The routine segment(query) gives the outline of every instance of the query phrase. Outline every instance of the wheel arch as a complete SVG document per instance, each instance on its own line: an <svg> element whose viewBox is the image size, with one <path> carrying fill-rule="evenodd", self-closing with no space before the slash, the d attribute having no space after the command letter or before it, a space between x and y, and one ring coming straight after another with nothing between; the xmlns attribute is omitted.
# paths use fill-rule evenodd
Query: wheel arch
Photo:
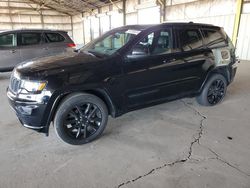
<svg viewBox="0 0 250 188"><path fill-rule="evenodd" d="M100 98L106 105L108 110L108 114L112 116L112 117L116 117L117 115L117 109L108 93L105 89L83 89L85 90L76 91L74 90L65 92L58 95L57 96L53 102L52 106L49 113L48 114L47 118L45 117L44 121L43 121L45 125L44 127L45 127L43 131L41 132L44 132L48 137L50 123L52 122L55 116L56 112L56 111L63 100L64 99L68 96L75 93L86 93L94 95Z"/></svg>
<svg viewBox="0 0 250 188"><path fill-rule="evenodd" d="M199 92L201 92L205 85L208 79L214 75L215 74L220 74L226 79L227 83L227 86L230 82L230 73L227 67L228 66L220 66L212 68L208 71L208 72L199 90Z"/></svg>

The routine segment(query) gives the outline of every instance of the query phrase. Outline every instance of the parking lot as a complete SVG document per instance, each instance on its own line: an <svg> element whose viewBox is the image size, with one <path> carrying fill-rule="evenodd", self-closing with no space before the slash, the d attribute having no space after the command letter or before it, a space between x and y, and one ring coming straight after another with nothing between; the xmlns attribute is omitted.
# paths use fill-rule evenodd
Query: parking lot
<svg viewBox="0 0 250 188"><path fill-rule="evenodd" d="M222 104L212 107L199 107L194 98L179 100L132 112L116 119L110 118L107 128L101 138L87 145L77 146L68 145L57 139L52 125L49 137L21 127L14 113L9 107L5 91L8 84L10 73L0 73L0 94L1 98L0 115L0 187L24 187L28 188L41 187L180 187L216 187L238 187L250 187L250 139L249 135L250 123L250 73L250 62L243 61L239 66L235 81L229 86L227 96Z"/></svg>

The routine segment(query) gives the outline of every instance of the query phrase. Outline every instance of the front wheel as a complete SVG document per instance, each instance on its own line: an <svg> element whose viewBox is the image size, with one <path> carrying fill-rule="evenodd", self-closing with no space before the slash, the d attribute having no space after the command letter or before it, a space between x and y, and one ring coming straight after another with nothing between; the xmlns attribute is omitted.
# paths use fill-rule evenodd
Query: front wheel
<svg viewBox="0 0 250 188"><path fill-rule="evenodd" d="M201 93L198 97L196 97L198 103L205 106L212 106L217 104L221 102L223 99L226 93L227 89L227 83L225 77L220 74L215 74L211 76L205 84Z"/></svg>
<svg viewBox="0 0 250 188"><path fill-rule="evenodd" d="M87 143L97 138L101 135L105 128L107 123L108 117L108 111L106 106L104 102L99 98L93 95L84 93L79 93L77 94L72 94L66 97L59 106L54 119L54 125L56 133L63 141L69 144L75 145L79 145Z"/></svg>

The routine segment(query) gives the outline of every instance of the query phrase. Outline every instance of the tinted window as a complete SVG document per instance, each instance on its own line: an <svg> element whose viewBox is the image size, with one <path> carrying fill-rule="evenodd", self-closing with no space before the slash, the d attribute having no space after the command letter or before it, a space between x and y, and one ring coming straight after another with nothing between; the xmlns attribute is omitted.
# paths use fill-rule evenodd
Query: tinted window
<svg viewBox="0 0 250 188"><path fill-rule="evenodd" d="M185 30L180 30L180 41L182 45L182 50L186 51L199 48L202 47L202 38L200 33L198 29L183 29Z"/></svg>
<svg viewBox="0 0 250 188"><path fill-rule="evenodd" d="M171 37L172 39L170 30L160 30L162 31L157 31L150 33L147 35L136 44L133 48L130 54L135 56L138 55L142 56L145 55L152 55L170 53L172 50L171 39Z"/></svg>
<svg viewBox="0 0 250 188"><path fill-rule="evenodd" d="M122 47L137 35L140 31L126 30L124 31L120 31L113 33L98 41L94 44L90 46L88 51L102 53L100 54L104 54L111 55L112 54Z"/></svg>
<svg viewBox="0 0 250 188"><path fill-rule="evenodd" d="M19 37L20 35L19 41L20 45L25 46L29 45L33 45L40 44L42 41L42 34L40 33L20 33Z"/></svg>
<svg viewBox="0 0 250 188"><path fill-rule="evenodd" d="M159 32L158 36L155 42L155 45L153 49L152 53L155 54L170 53L171 51L171 34L169 30L167 30Z"/></svg>
<svg viewBox="0 0 250 188"><path fill-rule="evenodd" d="M57 33L45 33L46 36L49 42L63 42L65 39L63 36Z"/></svg>
<svg viewBox="0 0 250 188"><path fill-rule="evenodd" d="M1 35L0 38L0 47L11 47L16 46L16 39L15 34L3 34L5 35Z"/></svg>
<svg viewBox="0 0 250 188"><path fill-rule="evenodd" d="M203 32L205 44L209 47L213 47L222 46L226 45L226 41L225 38L226 36L222 34L219 30L214 30L204 29L202 30Z"/></svg>
<svg viewBox="0 0 250 188"><path fill-rule="evenodd" d="M130 53L130 55L135 56L143 56L148 55L150 54L150 50L153 46L153 41L155 37L155 33L153 32L149 34L139 41L132 49Z"/></svg>

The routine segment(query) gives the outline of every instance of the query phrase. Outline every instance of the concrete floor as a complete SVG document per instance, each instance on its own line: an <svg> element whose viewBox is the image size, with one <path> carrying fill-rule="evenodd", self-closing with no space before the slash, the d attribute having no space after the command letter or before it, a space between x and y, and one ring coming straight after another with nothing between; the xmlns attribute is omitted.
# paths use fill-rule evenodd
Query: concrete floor
<svg viewBox="0 0 250 188"><path fill-rule="evenodd" d="M117 119L111 119L103 136L98 140L84 146L72 146L62 143L56 136L52 126L48 137L21 127L14 113L9 107L5 93L10 73L0 74L0 94L1 98L0 109L0 186L5 188L12 187L26 188L47 187L102 187L124 187L163 188L167 187L186 188L203 188L207 187L220 188L250 188L250 182L250 102L250 62L241 62L235 81L228 89L227 95L223 103L214 107L203 107L198 105L194 99L184 99L129 113Z"/></svg>

